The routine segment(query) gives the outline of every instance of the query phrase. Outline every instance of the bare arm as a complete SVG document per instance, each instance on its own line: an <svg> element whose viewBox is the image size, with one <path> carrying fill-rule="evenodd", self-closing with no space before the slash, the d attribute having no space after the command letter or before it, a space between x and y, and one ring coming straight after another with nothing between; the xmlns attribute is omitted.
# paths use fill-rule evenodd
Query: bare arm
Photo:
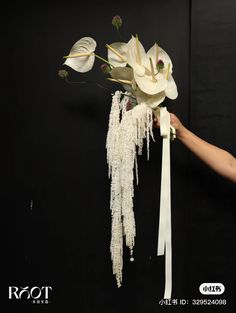
<svg viewBox="0 0 236 313"><path fill-rule="evenodd" d="M171 114L171 123L176 129L176 134L178 139L192 152L200 159L216 172L221 175L236 183L236 158L226 151L215 146L203 140L194 134L186 128L174 114Z"/></svg>

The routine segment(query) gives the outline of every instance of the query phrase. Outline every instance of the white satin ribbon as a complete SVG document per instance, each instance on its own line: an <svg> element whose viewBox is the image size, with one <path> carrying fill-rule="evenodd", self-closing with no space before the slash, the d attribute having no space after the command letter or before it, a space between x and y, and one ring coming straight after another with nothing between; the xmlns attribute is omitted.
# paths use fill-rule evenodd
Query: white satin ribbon
<svg viewBox="0 0 236 313"><path fill-rule="evenodd" d="M160 196L160 206L159 229L158 241L157 256L165 255L165 286L164 299L170 299L172 291L172 254L171 231L171 195L170 172L170 115L165 107L160 107L160 133L163 138L162 155L161 187Z"/></svg>

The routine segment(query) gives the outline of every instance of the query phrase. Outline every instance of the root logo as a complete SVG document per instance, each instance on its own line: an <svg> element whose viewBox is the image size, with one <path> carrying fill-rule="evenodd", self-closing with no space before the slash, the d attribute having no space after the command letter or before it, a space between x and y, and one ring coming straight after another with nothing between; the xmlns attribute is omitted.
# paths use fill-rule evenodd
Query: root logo
<svg viewBox="0 0 236 313"><path fill-rule="evenodd" d="M49 299L49 295L52 291L52 287L50 286L44 286L40 287L36 286L32 287L27 286L25 287L9 286L8 289L8 296L10 300L16 300L21 301L19 300L29 301L30 303L41 304L46 304L50 303Z"/></svg>

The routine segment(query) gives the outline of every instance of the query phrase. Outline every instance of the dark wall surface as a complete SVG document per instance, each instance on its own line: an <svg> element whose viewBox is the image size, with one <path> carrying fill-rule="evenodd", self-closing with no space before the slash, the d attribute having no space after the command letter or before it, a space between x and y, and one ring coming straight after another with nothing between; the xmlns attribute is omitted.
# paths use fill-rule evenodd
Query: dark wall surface
<svg viewBox="0 0 236 313"><path fill-rule="evenodd" d="M192 130L202 138L236 155L235 129L236 125L236 94L234 72L236 68L236 22L235 18L236 8L236 2L227 0L223 2L208 0L206 1L192 1L191 46L191 96L189 121ZM203 281L219 281L225 285L225 293L219 297L227 299L228 304L224 310L232 313L235 309L234 296L236 291L235 271L234 267L235 259L235 226L236 190L235 185L218 176L192 156L190 165L192 180L190 193L193 199L191 206L191 227L192 231L191 242L191 278L194 297L198 294L197 286Z"/></svg>
<svg viewBox="0 0 236 313"><path fill-rule="evenodd" d="M96 60L94 70L85 74L79 74L68 69L71 80L97 81L108 89L102 89L92 83L84 84L67 84L57 76L58 69L64 68L62 56L66 55L75 41L84 36L92 36L98 43L97 54L106 56L105 44L117 41L118 37L111 24L111 18L119 13L125 21L121 31L125 41L129 40L131 34L138 33L141 41L147 49L156 41L169 53L174 65L174 76L180 96L174 101L165 101L169 110L177 114L186 126L206 140L236 154L235 129L236 115L234 78L236 47L236 6L233 0L219 1L204 0L195 1L181 0L149 1L144 3L99 1L95 3L87 2L8 4L2 14L3 29L2 72L1 131L2 141L1 199L3 239L2 265L4 280L1 298L7 302L7 311L105 313L149 313L166 311L201 312L203 307L190 304L193 299L213 299L217 296L205 297L198 292L199 285L204 282L222 282L226 288L225 293L216 299L227 299L227 305L223 307L224 312L233 312L235 288L235 226L235 186L211 171L191 154L176 140L172 145L172 223L173 245L173 299L189 299L189 305L160 306L159 302L164 293L164 259L156 256L158 225L161 154L161 143L159 131L155 130L156 142L151 144L151 156L147 163L145 154L139 158L140 185L136 188L135 205L137 232L134 256L135 262L130 263L127 249L124 256L124 280L122 288L117 289L111 266L109 246L110 238L109 182L107 172L105 144L111 98L111 94L119 87L109 82L100 72L100 62ZM8 286L46 286L53 288L49 304L31 304L26 301L8 301ZM210 312L222 312L222 305L209 305L203 309Z"/></svg>

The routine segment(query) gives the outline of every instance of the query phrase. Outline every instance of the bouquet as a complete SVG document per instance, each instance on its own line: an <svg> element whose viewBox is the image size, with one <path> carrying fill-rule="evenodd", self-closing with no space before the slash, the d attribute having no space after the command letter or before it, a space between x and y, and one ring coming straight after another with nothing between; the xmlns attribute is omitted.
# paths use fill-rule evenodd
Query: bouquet
<svg viewBox="0 0 236 313"><path fill-rule="evenodd" d="M110 205L112 220L110 249L113 266L113 273L116 277L118 288L122 282L123 256L123 237L130 250L130 261L134 261L133 252L136 230L133 206L134 188L134 177L138 185L138 171L137 154L142 154L143 143L145 138L147 143L147 158L149 158L149 147L150 137L154 140L152 129L153 125L153 114L160 118L160 130L163 137L162 170L160 213L158 245L158 255L166 255L166 277L165 298L171 298L171 226L170 203L170 139L175 137L175 130L170 124L169 114L165 107L160 106L166 98L176 99L178 95L177 88L172 75L173 71L173 65L167 53L156 43L146 52L137 35L131 37L128 42L116 42L107 44L107 59L96 54L96 41L90 37L83 37L73 45L68 55L63 58L67 59L64 64L81 73L89 72L93 67L96 58L103 62L101 66L102 71L108 75L108 80L122 86L123 90L118 90L113 94L106 143L108 167L111 180ZM118 31L122 23L120 16L114 16L112 23ZM61 70L58 75L67 79L68 74L65 70Z"/></svg>

